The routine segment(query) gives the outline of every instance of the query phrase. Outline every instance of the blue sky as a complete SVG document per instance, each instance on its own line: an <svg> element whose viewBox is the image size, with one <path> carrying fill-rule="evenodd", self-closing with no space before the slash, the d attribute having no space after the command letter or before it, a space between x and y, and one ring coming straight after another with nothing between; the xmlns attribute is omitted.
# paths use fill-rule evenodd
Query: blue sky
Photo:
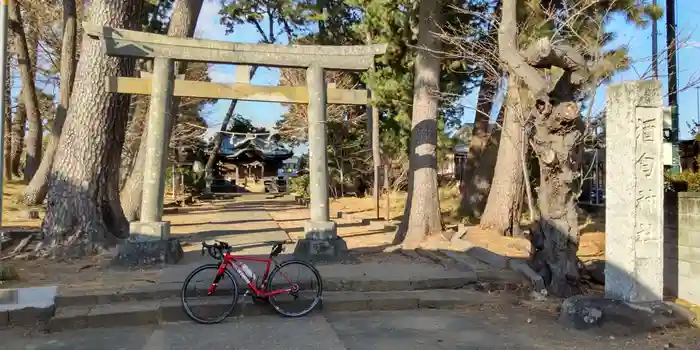
<svg viewBox="0 0 700 350"><path fill-rule="evenodd" d="M698 120L697 89L700 85L700 28L697 20L700 16L700 0L676 0L676 18L679 49L677 55L677 62L679 70L678 81L679 92L678 96L679 106L679 123L681 131L681 138L686 138L690 136L687 123ZM615 76L612 83L617 83L628 80L635 80L651 74L651 26L645 29L639 29L626 23L621 18L610 23L609 30L617 33L616 44L628 45L630 52L630 56L634 62L632 68ZM665 16L658 22L659 34L659 73L664 89L664 94L667 94L667 66L665 45L666 35ZM598 112L604 108L604 98L597 98L593 109ZM596 96L605 97L605 86L598 89ZM659 0L660 5L665 5L665 0Z"/></svg>
<svg viewBox="0 0 700 350"><path fill-rule="evenodd" d="M206 39L248 43L260 42L261 37L256 30L253 25L246 24L237 26L234 33L226 35L224 26L219 23L220 17L218 13L221 7L219 0L206 0L198 21L196 35L201 38ZM235 112L253 121L254 125L272 128L286 109L278 103L273 103L246 101L242 101L237 104ZM210 127L218 129L221 125L221 121L227 111L231 100L220 100L212 108L207 108L205 116ZM260 67L250 83L257 85L279 85L279 69ZM231 65L212 65L209 73L212 81L224 83L233 82L235 68ZM267 29L267 22L262 26ZM281 41L284 45L287 41Z"/></svg>
<svg viewBox="0 0 700 350"><path fill-rule="evenodd" d="M695 86L700 82L700 36L697 19L700 18L700 0L677 0L677 18L679 42L681 47L678 52L679 78L679 87L684 90L679 93L679 112L682 137L688 137L687 121L697 120L696 91ZM651 28L640 29L626 23L621 19L614 19L608 29L617 33L615 44L628 45L633 62L631 69L616 75L613 79L614 83L639 79L650 72L651 60ZM259 42L260 36L251 25L240 25L233 34L226 35L224 27L219 24L219 1L206 0L200 16L197 29L197 35L202 38L238 42ZM250 119L257 125L272 127L284 111L283 107L276 103L250 102L240 102L235 111ZM212 127L218 127L229 105L229 101L220 101L207 111L207 120ZM251 83L261 85L276 85L279 81L279 71L275 69L263 69L258 71ZM659 22L660 76L666 90L665 31L665 18ZM219 82L233 82L234 66L214 65L211 72L212 80ZM473 122L476 92L460 100L466 108L462 119L464 123ZM597 90L594 111L600 111L604 107L605 85Z"/></svg>

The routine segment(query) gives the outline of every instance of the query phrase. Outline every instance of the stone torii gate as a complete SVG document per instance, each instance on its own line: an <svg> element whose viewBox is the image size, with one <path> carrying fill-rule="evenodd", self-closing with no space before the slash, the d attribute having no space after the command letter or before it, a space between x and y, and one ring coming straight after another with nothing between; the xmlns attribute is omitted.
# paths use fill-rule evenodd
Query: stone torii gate
<svg viewBox="0 0 700 350"><path fill-rule="evenodd" d="M325 70L362 71L373 66L375 56L384 54L387 45L342 46L247 44L176 37L100 26L84 22L83 27L87 36L101 41L106 54L112 56L154 59L153 73L140 78L122 77L107 77L108 91L117 93L150 94L150 110L148 118L147 155L145 160L142 205L140 221L131 223L130 248L122 249L120 255L138 254L137 261L170 262L178 260L177 251L172 257L169 250L171 246L169 222L162 222L165 181L165 166L168 143L167 137L173 96L193 97L308 104L310 195L310 220L305 225L305 239L299 241L295 250L295 255L312 260L332 259L348 248L337 235L336 223L330 220L328 184L326 112L326 103L366 105L368 101L366 91L328 88L325 83ZM174 64L176 60L238 65L235 84L225 84L178 80L174 77ZM307 87L279 86L255 86L249 84L250 65L306 69Z"/></svg>

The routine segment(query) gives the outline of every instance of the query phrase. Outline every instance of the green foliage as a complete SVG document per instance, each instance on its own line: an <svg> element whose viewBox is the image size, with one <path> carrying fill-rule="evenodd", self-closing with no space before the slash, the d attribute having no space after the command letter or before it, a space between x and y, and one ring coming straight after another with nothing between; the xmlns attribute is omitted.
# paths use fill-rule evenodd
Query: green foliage
<svg viewBox="0 0 700 350"><path fill-rule="evenodd" d="M666 172L664 178L664 187L667 191L676 192L700 192L700 172L684 171L683 172L673 173Z"/></svg>
<svg viewBox="0 0 700 350"><path fill-rule="evenodd" d="M299 157L298 170L308 169L309 161L309 156L308 152L303 154Z"/></svg>
<svg viewBox="0 0 700 350"><path fill-rule="evenodd" d="M243 133L263 133L270 132L264 127L258 127L254 126L251 120L239 114L235 114L232 118L227 129L228 132Z"/></svg>
<svg viewBox="0 0 700 350"><path fill-rule="evenodd" d="M160 34L167 34L167 30L169 23L170 17L169 17L174 5L175 0L148 0L144 1L141 13L141 24L143 31Z"/></svg>
<svg viewBox="0 0 700 350"><path fill-rule="evenodd" d="M234 32L237 25L248 23L254 25L261 36L261 42L268 43L276 43L278 35L286 35L289 41L298 34L309 21L309 16L314 14L315 1L309 0L223 0L221 9L219 13L221 16L220 23L226 27L226 33L230 34ZM263 28L262 22L266 17L270 22L269 28Z"/></svg>
<svg viewBox="0 0 700 350"><path fill-rule="evenodd" d="M386 54L376 60L375 69L362 74L329 72L326 77L327 81L336 83L339 88L353 88L364 85L372 90L372 104L380 110L380 138L382 158L394 162L397 168L405 167L407 163L400 161L408 154L410 135L413 94L414 63L416 54L419 0L325 0L322 7L308 7L306 22L318 22L318 33L299 35L292 42L296 44L318 44L351 45L386 43L388 47ZM328 156L331 178L335 183L339 182L341 173L345 181L361 179L366 183L371 182L372 167L369 146L371 142L368 133L364 108L355 106L328 106L328 134L333 136L328 141ZM441 158L453 141L443 132L461 123L462 107L455 101L470 91L478 77L472 63L465 59L444 54L441 81L441 105L438 123L438 152ZM283 140L291 144L298 144L307 142L305 106L291 106L276 126ZM445 22L451 24L445 27L476 26L483 25L484 20L473 14L486 8L482 3L476 5L466 0L450 0L444 7ZM304 72L288 69L282 71L283 83L287 85L304 85ZM444 52L450 52L449 44L445 44ZM467 39L477 38L482 33L477 33ZM472 11L456 10L464 7Z"/></svg>
<svg viewBox="0 0 700 350"><path fill-rule="evenodd" d="M381 136L382 150L385 158L396 159L407 153L409 147L413 94L414 65L417 42L418 12L420 1L414 0L348 0L347 2L357 7L358 12L362 12L362 21L355 26L355 30L370 38L373 43L387 43L388 47L385 55L377 59L375 70L363 74L363 80L373 92L373 105L378 107L382 112ZM462 107L456 102L460 97L469 93L478 78L473 61L447 54L442 56L441 98L439 121L440 148L444 149L449 145L448 138L443 131L461 125ZM477 28L483 27L485 23L481 16L475 15L487 8L487 2L480 2L460 0L451 0L444 3L443 12L445 35L453 35L456 28L471 27ZM485 33L475 30L466 40L476 40ZM446 41L443 45L443 52L451 52L455 51Z"/></svg>
<svg viewBox="0 0 700 350"><path fill-rule="evenodd" d="M415 51L417 45L418 9L420 1L410 0L389 1L385 0L348 0L348 3L354 4L362 14L362 21L356 26L356 30L371 38L373 43L388 43L387 53L378 59L375 71L364 74L363 79L373 91L373 105L377 106L385 113L385 117L396 119L398 127L408 130L410 126L411 111L413 100L413 82ZM444 55L440 92L445 96L441 107L441 116L446 127L455 126L462 111L461 107L454 103L456 99L468 92L469 83L474 77L471 68L466 60ZM465 11L454 8L467 8L470 2L455 0L445 4L443 12L445 27L473 24L478 27L481 23ZM445 43L443 51L451 52Z"/></svg>
<svg viewBox="0 0 700 350"><path fill-rule="evenodd" d="M631 62L628 55L628 47L624 45L613 47L609 46L615 38L615 33L610 31L607 25L612 19L621 16L627 19L630 23L642 27L646 26L650 20L658 15L657 9L646 1L629 0L522 0L523 6L518 7L519 47L524 48L544 37L548 38L553 42L565 43L577 49L588 62L591 74L584 84L578 87L572 97L580 103L588 100L600 84L608 83L614 74L629 68ZM541 71L554 81L562 74L559 67Z"/></svg>
<svg viewBox="0 0 700 350"><path fill-rule="evenodd" d="M658 5L649 4L645 4L640 8L643 13L648 19L649 20L659 20L663 17L664 13L664 9L660 6L657 4Z"/></svg>
<svg viewBox="0 0 700 350"><path fill-rule="evenodd" d="M308 173L303 175L300 175L291 179L290 182L290 192L299 196L307 198L309 197L309 186L310 182Z"/></svg>
<svg viewBox="0 0 700 350"><path fill-rule="evenodd" d="M183 181L185 189L185 193L192 193L196 194L202 192L206 186L205 177L203 173L201 176L196 173L190 168L177 168L176 171L178 173L183 177ZM167 167L165 173L165 180L166 186L172 186L172 180L173 174L172 167Z"/></svg>

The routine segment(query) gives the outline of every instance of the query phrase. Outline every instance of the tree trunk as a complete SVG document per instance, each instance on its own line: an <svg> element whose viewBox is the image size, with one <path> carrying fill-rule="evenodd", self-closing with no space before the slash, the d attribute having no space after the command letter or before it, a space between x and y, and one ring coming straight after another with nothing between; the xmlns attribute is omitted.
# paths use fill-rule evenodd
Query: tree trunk
<svg viewBox="0 0 700 350"><path fill-rule="evenodd" d="M581 293L580 276L578 268L577 252L579 244L579 232L577 212L577 197L580 187L580 166L582 159L582 146L580 140L585 130L584 122L579 118L579 108L573 101L554 105L551 114L538 114L535 121L534 150L538 157L540 170L540 182L538 192L538 206L541 213L533 234L533 245L536 251L534 255L534 265L538 273L544 276L552 294L563 297Z"/></svg>
<svg viewBox="0 0 700 350"><path fill-rule="evenodd" d="M565 297L582 292L576 254L578 249L579 237L577 214L577 202L581 178L580 165L582 158L582 138L585 127L580 115L580 108L575 97L585 83L590 83L591 78L596 79L592 73L601 67L591 67L586 58L574 47L565 44L560 46L544 37L537 40L535 45L524 51L527 58L517 48L517 0L503 0L503 18L499 35L499 56L506 64L511 74L516 75L525 83L534 98L533 108L529 111L534 118L535 134L532 138L532 146L537 157L540 170L540 184L538 190L538 201L540 216L531 238L535 252L533 256L533 267L544 279L553 295ZM561 68L564 73L555 81L543 75L537 68L546 69L554 66Z"/></svg>
<svg viewBox="0 0 700 350"><path fill-rule="evenodd" d="M119 161L128 117L129 97L125 95L108 93L105 76L134 76L134 60L106 56L103 52L102 44L99 40L85 39L82 44L81 53L69 108L49 179L49 191L47 197L47 210L42 226L45 241L38 247L44 254L52 256L79 256L100 251L102 247L109 246L128 236L128 224L119 205L118 191ZM141 0L93 0L90 5L87 21L97 25L135 30L139 27Z"/></svg>
<svg viewBox="0 0 700 350"><path fill-rule="evenodd" d="M125 141L121 156L120 165L120 191L122 191L126 183L131 175L134 168L134 163L144 134L145 120L145 115L148 111L148 98L142 98L145 96L132 96L132 98L129 115L129 121L127 124L127 131L125 135ZM138 75L138 67L137 72Z"/></svg>
<svg viewBox="0 0 700 350"><path fill-rule="evenodd" d="M484 156L492 154L494 146L492 140L496 129L489 135L489 128L493 106L498 90L501 73L495 58L487 58L484 64L482 76L477 102L474 126L470 140L465 167L461 177L460 189L461 197L459 212L462 216L473 219L479 219L483 213L493 177L496 156L488 159ZM487 50L491 47L491 43L497 35L498 24L490 24L489 34L482 45ZM494 11L494 18L500 19L500 1ZM484 57L492 57L490 52L485 52ZM501 117L500 111L497 117ZM501 136L499 130L497 136ZM501 111L505 108L501 107Z"/></svg>
<svg viewBox="0 0 700 350"><path fill-rule="evenodd" d="M4 137L3 141L4 163L3 165L5 181L12 181L12 139L11 128L12 124L11 101L12 79L9 61L6 67L6 79L4 89L4 93L5 107L3 113L3 119ZM10 56L8 52L8 62Z"/></svg>
<svg viewBox="0 0 700 350"><path fill-rule="evenodd" d="M143 172L145 157L147 150L145 142L140 142L137 153L132 163L128 177L124 184L120 194L122 207L127 220L134 221L139 219L143 186ZM169 26L168 35L176 37L192 37L196 28L197 20L203 4L203 0L180 0L176 4ZM175 119L178 113L180 102L180 98L173 98L169 133L167 136L168 140L175 124ZM175 67L176 74L183 74L186 70L186 62L178 62ZM147 137L147 123L144 122L140 140L145 141ZM144 120L148 117L148 107L144 106L142 108Z"/></svg>
<svg viewBox="0 0 700 350"><path fill-rule="evenodd" d="M492 107L498 87L498 76L494 74L489 74L490 70L487 70L484 74L478 95L476 112L473 131L470 140L465 169L461 179L461 184L460 188L462 197L460 204L460 213L464 216L477 219L481 217L491 185L491 181L493 177L493 169L481 164L482 157L489 143L489 129Z"/></svg>
<svg viewBox="0 0 700 350"><path fill-rule="evenodd" d="M474 206L474 208L480 208L480 210L478 218L480 219L485 207L488 196L490 192L496 166L500 144L505 111L506 110L505 106L501 106L496 122L498 126L489 133L487 141L477 161L478 166L475 171L475 177L482 180L480 190L483 191L483 196L480 197Z"/></svg>
<svg viewBox="0 0 700 350"><path fill-rule="evenodd" d="M408 195L403 219L393 243L402 243L404 249L412 249L417 247L426 236L442 233L437 176L437 122L439 103L439 82L441 71L441 60L435 53L441 51L441 40L435 35L439 30L442 19L442 0L434 1L423 0L420 4L419 17L420 21L419 28L418 50L415 63L414 94L410 147Z"/></svg>
<svg viewBox="0 0 700 350"><path fill-rule="evenodd" d="M21 98L25 106L27 122L27 133L25 139L25 152L26 158L24 172L24 181L28 182L34 175L39 164L42 148L42 123L39 108L37 90L35 85L34 68L34 64L36 64L36 51L37 39L36 34L38 22L31 14L27 18L27 28L26 35L20 8L16 1L10 1L8 9L9 18L13 32L15 40L13 41L18 59L18 65L20 73L22 88ZM29 53L33 51L33 55Z"/></svg>
<svg viewBox="0 0 700 350"><path fill-rule="evenodd" d="M148 107L150 100L147 96L142 95L140 96L132 96L132 103L130 107L130 114L125 137L125 142L120 163L120 191L122 191L126 183L135 169L134 163L138 154L139 148L142 140L146 134L144 132L146 115L148 112Z"/></svg>
<svg viewBox="0 0 700 350"><path fill-rule="evenodd" d="M35 205L42 203L45 199L48 187L48 181L56 150L62 131L68 109L75 76L75 71L77 62L76 51L77 20L76 15L76 5L75 0L63 0L63 31L60 68L60 97L51 131L44 156L35 175L25 189L24 196L24 200L26 204Z"/></svg>
<svg viewBox="0 0 700 350"><path fill-rule="evenodd" d="M17 105L12 121L11 132L12 136L11 147L11 172L18 178L22 176L21 168L21 164L24 145L24 141L26 122L26 111L25 106L22 100L23 93L21 88Z"/></svg>
<svg viewBox="0 0 700 350"><path fill-rule="evenodd" d="M519 224L522 206L523 193L522 148L524 144L522 137L522 124L519 111L520 105L519 89L517 79L509 78L505 114L494 174L485 209L480 221L480 226L505 235L520 236Z"/></svg>
<svg viewBox="0 0 700 350"><path fill-rule="evenodd" d="M210 174L214 166L223 141L223 132L227 130L228 125L234 113L235 108L237 104L238 100L232 100L230 104L229 108L222 121L222 124L220 128L220 132L215 135L213 148L205 165L205 174Z"/></svg>
<svg viewBox="0 0 700 350"><path fill-rule="evenodd" d="M26 106L24 102L25 98L24 88L21 87L14 116L12 120L11 132L12 136L10 161L11 171L14 176L18 177L22 177L21 163L25 145L25 137L27 118ZM32 62L36 62L36 55L37 39L35 30L32 29L27 32L25 45L29 51L29 57ZM18 35L13 31L11 40L8 40L8 45L12 43L12 50L17 58L19 63L18 45L17 41L19 40ZM11 20L12 11L8 15L8 20Z"/></svg>
<svg viewBox="0 0 700 350"><path fill-rule="evenodd" d="M129 222L139 220L140 216L140 211L142 199L143 183L143 169L145 162L147 147L146 142L141 142L137 153L133 163L132 171L120 193L120 200L125 216ZM144 134L146 134L147 130L144 126Z"/></svg>

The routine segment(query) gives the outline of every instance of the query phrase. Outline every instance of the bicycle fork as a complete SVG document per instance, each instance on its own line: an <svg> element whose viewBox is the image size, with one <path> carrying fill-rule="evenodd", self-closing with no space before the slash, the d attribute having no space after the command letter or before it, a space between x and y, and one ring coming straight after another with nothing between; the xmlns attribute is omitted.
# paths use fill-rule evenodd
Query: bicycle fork
<svg viewBox="0 0 700 350"><path fill-rule="evenodd" d="M223 277L226 266L227 265L223 264L219 267L219 269L216 276L215 276L214 280L208 289L207 295L210 296L214 293L218 284L222 277Z"/></svg>

